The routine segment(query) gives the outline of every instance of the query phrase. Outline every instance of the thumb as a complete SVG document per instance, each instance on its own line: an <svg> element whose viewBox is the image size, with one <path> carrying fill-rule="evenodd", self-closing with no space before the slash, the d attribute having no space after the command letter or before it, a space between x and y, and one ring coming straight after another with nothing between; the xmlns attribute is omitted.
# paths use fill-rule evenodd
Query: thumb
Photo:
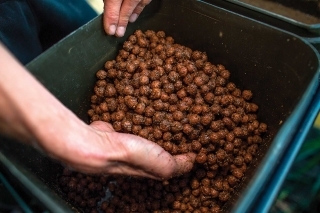
<svg viewBox="0 0 320 213"><path fill-rule="evenodd" d="M105 132L115 132L115 131L112 125L109 123L101 121L95 121L91 123L90 126L97 130Z"/></svg>

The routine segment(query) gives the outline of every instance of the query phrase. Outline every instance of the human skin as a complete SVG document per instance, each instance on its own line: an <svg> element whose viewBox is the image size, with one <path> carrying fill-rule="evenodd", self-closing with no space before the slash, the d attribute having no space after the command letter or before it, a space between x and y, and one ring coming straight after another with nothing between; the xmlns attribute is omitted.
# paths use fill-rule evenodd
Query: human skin
<svg viewBox="0 0 320 213"><path fill-rule="evenodd" d="M152 1L150 0L104 0L104 13L103 17L104 23L104 28L107 34L112 35L114 35L118 37L122 37L125 33L128 22L134 22L138 17L145 7L147 5Z"/></svg>
<svg viewBox="0 0 320 213"><path fill-rule="evenodd" d="M36 147L46 153L51 157L78 171L92 173L120 174L141 176L159 179L167 179L180 174L190 171L193 165L195 155L191 153L183 155L172 156L158 145L150 141L134 135L115 132L110 124L100 121L88 125L82 121L60 102L42 85L6 50L0 42L0 133Z"/></svg>

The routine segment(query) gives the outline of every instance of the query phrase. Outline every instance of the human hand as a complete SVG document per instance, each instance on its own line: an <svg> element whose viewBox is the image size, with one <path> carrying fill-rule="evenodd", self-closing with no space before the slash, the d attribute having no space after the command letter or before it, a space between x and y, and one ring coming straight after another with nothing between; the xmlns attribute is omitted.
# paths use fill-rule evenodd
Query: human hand
<svg viewBox="0 0 320 213"><path fill-rule="evenodd" d="M142 11L146 5L147 5L152 1L150 0L104 0L104 13L103 17L104 23L104 28L107 34L111 35L115 35L118 37L122 37L125 33L128 22L134 22Z"/></svg>
<svg viewBox="0 0 320 213"><path fill-rule="evenodd" d="M42 150L48 155L81 172L133 175L142 176L159 179L167 179L180 174L190 171L193 165L195 158L195 154L189 154L172 156L156 144L140 137L133 135L115 132L111 125L101 121L94 122L90 125L86 124L60 102L46 89L20 64L12 57L0 43L0 88L0 133L32 145Z"/></svg>
<svg viewBox="0 0 320 213"><path fill-rule="evenodd" d="M122 174L147 177L157 179L167 179L188 172L192 169L195 156L196 155L192 153L181 155L172 156L167 152L155 143L134 135L115 132L113 128L110 124L101 121L97 121L88 126L90 131L80 130L79 134L85 133L82 137L83 140L73 140L69 141L69 146L73 146L73 150L68 150L68 159L65 159L65 162L74 169L85 172L93 173L118 174ZM65 155L58 158L61 159L65 158Z"/></svg>

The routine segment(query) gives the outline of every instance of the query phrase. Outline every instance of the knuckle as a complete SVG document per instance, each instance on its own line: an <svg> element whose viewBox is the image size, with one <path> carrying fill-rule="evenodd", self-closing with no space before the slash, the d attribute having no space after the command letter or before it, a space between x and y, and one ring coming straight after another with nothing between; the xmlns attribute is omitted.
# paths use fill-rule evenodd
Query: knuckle
<svg viewBox="0 0 320 213"><path fill-rule="evenodd" d="M128 15L124 15L120 17L119 20L118 26L126 26L129 21L129 16Z"/></svg>
<svg viewBox="0 0 320 213"><path fill-rule="evenodd" d="M110 23L111 21L112 24L116 24L117 23L119 18L119 14L112 12L107 12L107 17Z"/></svg>

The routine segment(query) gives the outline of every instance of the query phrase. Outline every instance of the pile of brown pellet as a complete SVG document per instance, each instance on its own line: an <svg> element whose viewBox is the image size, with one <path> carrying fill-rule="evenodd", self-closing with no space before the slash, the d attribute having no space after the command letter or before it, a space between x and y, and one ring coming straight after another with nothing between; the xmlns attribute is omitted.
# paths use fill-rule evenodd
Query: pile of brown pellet
<svg viewBox="0 0 320 213"><path fill-rule="evenodd" d="M60 184L69 201L89 212L95 212L101 210L107 213L146 212L220 212L223 205L232 196L234 189L244 176L247 167L255 156L262 141L261 135L267 131L267 125L258 121L256 113L259 107L250 101L253 95L250 90L240 90L234 83L229 82L230 72L222 65L214 65L207 61L206 52L194 51L187 47L175 43L173 38L165 35L163 31L156 32L148 30L144 33L138 29L124 44L115 60L107 61L103 70L99 70L96 74L98 79L94 88L94 94L91 98L91 108L88 113L92 121L100 120L111 123L116 131L135 134L157 143L172 155L193 152L197 154L196 161L193 169L190 173L162 182L149 179L118 176L91 176L65 170L60 179ZM109 199L97 204L104 195L107 188L112 195Z"/></svg>

